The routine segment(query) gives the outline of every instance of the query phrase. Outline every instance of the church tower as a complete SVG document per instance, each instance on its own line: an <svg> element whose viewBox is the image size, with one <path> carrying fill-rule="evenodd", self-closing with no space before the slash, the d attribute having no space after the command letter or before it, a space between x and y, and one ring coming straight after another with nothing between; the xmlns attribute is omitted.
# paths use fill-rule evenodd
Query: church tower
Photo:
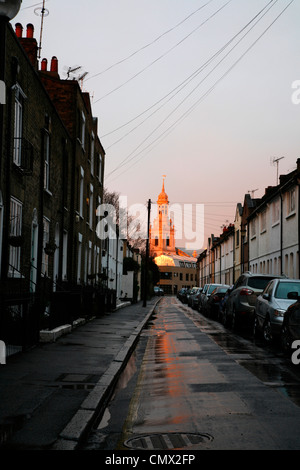
<svg viewBox="0 0 300 470"><path fill-rule="evenodd" d="M150 256L156 257L164 254L167 255L176 253L175 244L175 238L174 234L175 230L174 225L169 217L169 202L168 197L165 191L164 181L166 176L164 174L163 179L162 190L158 197L157 204L157 216L153 223L153 226L150 227L150 238L149 242L150 248Z"/></svg>

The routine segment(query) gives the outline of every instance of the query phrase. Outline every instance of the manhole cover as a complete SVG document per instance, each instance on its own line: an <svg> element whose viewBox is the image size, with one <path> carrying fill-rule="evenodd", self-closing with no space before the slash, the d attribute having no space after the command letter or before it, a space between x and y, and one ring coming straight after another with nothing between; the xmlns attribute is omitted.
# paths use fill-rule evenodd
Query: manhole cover
<svg viewBox="0 0 300 470"><path fill-rule="evenodd" d="M213 440L213 437L207 434L191 433L168 433L162 434L154 433L156 434L141 435L133 437L124 442L125 446L133 449L148 450L181 449L180 448L188 447L199 444L204 444L209 442Z"/></svg>

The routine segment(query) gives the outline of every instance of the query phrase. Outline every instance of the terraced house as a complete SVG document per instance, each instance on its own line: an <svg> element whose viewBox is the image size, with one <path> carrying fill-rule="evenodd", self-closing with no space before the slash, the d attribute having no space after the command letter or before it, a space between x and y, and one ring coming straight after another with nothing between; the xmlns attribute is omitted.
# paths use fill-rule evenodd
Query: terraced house
<svg viewBox="0 0 300 470"><path fill-rule="evenodd" d="M75 315L81 315L80 305L85 305L85 314L91 314L96 301L104 303L101 287L101 242L96 233L97 218L96 210L102 199L105 153L97 133L97 120L92 114L89 93L83 93L76 80L62 80L58 73L58 60L54 55L49 63L45 58L39 64L37 43L32 24L27 25L26 33L20 23L13 29L7 18L0 17L0 57L1 83L5 83L5 95L0 112L0 323L1 340L16 349L30 346L36 342L41 328L56 326L73 320Z"/></svg>
<svg viewBox="0 0 300 470"><path fill-rule="evenodd" d="M285 275L290 278L300 278L299 256L300 250L300 193L299 189L300 177L300 158L296 163L296 169L287 174L280 176L278 185L266 188L264 196L259 199L254 199L246 193L243 205L238 202L234 223L225 228L222 234L216 238L213 234L209 239L207 249L202 252L198 258L197 263L200 285L213 282L220 282L232 285L244 271L250 271L254 273L280 275Z"/></svg>

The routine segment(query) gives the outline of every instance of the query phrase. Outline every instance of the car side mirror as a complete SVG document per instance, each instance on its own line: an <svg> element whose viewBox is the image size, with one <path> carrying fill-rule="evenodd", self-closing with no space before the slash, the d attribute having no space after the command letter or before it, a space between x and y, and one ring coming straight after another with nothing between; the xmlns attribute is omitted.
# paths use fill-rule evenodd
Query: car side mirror
<svg viewBox="0 0 300 470"><path fill-rule="evenodd" d="M267 300L268 302L270 299L270 295L268 294L263 294L263 299Z"/></svg>

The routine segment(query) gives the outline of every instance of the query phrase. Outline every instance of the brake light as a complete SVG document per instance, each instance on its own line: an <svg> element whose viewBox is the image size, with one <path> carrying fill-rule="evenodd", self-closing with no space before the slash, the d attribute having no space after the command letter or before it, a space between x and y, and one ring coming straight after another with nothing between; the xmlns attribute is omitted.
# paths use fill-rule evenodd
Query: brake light
<svg viewBox="0 0 300 470"><path fill-rule="evenodd" d="M240 294L242 296L246 296L254 294L254 291L250 289L246 288L242 288L244 289L241 289Z"/></svg>

